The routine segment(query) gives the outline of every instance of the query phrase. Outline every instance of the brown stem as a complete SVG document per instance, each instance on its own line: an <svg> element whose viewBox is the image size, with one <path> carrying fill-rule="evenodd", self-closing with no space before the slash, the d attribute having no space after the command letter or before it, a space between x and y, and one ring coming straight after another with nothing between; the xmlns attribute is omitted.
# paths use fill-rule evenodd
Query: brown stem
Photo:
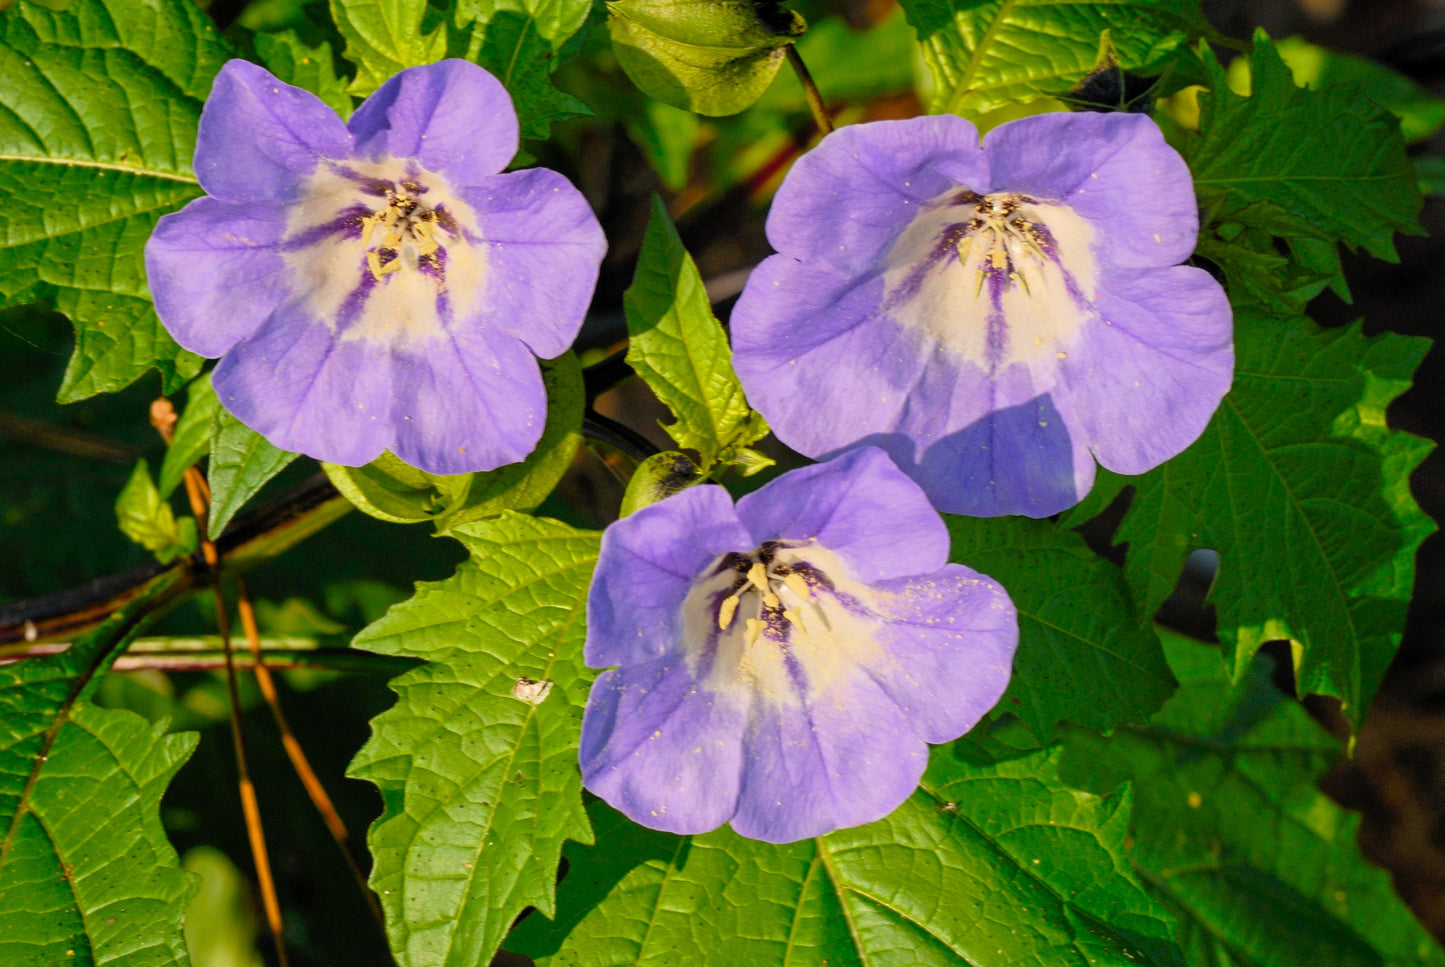
<svg viewBox="0 0 1445 967"><path fill-rule="evenodd" d="M238 774L238 785L247 833L267 924L273 939L280 967L290 967L284 941L284 923L269 860L260 810L254 786L249 775L236 671L231 644L229 621L217 551L206 532L209 490L200 471L193 466L186 469L183 478L188 498L200 535L200 551L208 572L215 605L217 629L221 637L226 661L226 681L231 731ZM176 417L169 401L161 397L151 405L151 421L167 445L171 445Z"/></svg>
<svg viewBox="0 0 1445 967"><path fill-rule="evenodd" d="M238 576L235 581L240 619L248 641L257 683L270 709L289 759L313 804L339 847L372 914L385 937L386 927L384 914L350 843L349 833L291 729L282 709L275 686L260 646L260 634L244 579Z"/></svg>
<svg viewBox="0 0 1445 967"><path fill-rule="evenodd" d="M821 134L826 135L832 132L834 128L824 101L795 44L788 44L785 49L787 58L802 85L806 99L814 120Z"/></svg>

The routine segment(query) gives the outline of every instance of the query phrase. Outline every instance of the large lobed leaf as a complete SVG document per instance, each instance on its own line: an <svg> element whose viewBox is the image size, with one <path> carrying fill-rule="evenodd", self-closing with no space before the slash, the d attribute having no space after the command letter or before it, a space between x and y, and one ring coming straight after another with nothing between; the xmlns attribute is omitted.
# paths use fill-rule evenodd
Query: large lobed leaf
<svg viewBox="0 0 1445 967"><path fill-rule="evenodd" d="M153 365L161 371L168 392L199 371L201 359L180 349L163 329L151 305L143 268L143 246L158 217L199 194L190 165L200 107L227 52L206 15L186 0L76 0L55 11L23 0L0 14L0 193L7 201L0 213L0 304L39 300L72 317L78 342L58 395L65 402L126 387Z"/></svg>
<svg viewBox="0 0 1445 967"><path fill-rule="evenodd" d="M1146 721L1172 693L1175 684L1154 632L1139 621L1120 568L1094 554L1077 534L1049 522L1019 518L986 519L945 516L952 540L952 558L1000 581L1018 609L1020 638L1010 685L999 707L1019 716L1040 739L1048 740L1058 723L1067 722L1107 731L1122 723Z"/></svg>
<svg viewBox="0 0 1445 967"><path fill-rule="evenodd" d="M1352 83L1335 84L1316 91L1297 87L1290 71L1266 36L1257 35L1251 62L1252 94L1244 97L1230 90L1223 70L1208 50L1203 55L1212 90L1200 96L1199 132L1181 145L1206 214L1233 213L1254 205L1256 212L1285 213L1300 229L1273 233L1296 235L1306 230L1333 246L1338 240L1383 259L1395 260L1393 232L1419 232L1416 217L1422 202L1397 118Z"/></svg>
<svg viewBox="0 0 1445 967"><path fill-rule="evenodd" d="M1157 67L1189 37L1206 29L1197 0L1103 0L1061 3L1056 0L903 0L904 10L917 33L933 82L930 111L957 113L972 117L1001 107L1065 93L1097 64L1103 33L1108 30L1119 66L1141 72Z"/></svg>
<svg viewBox="0 0 1445 967"><path fill-rule="evenodd" d="M1386 334L1366 340L1357 324L1325 332L1305 319L1286 320L1244 312L1236 317L1236 369L1234 386L1200 439L1180 456L1131 482L1136 492L1117 536L1130 544L1124 572L1144 614L1152 616L1173 589L1190 550L1209 547L1219 554L1219 570L1210 595L1218 611L1218 629L1236 675L1243 676L1260 644L1275 638L1293 641L1299 691L1337 696L1357 725L1397 647L1413 582L1415 551L1435 527L1409 494L1409 475L1434 444L1387 428L1386 406L1407 387L1429 341Z"/></svg>
<svg viewBox="0 0 1445 967"><path fill-rule="evenodd" d="M676 423L663 426L679 445L697 451L704 472L768 432L762 417L751 410L731 365L731 353L725 334L713 313L699 273L659 199L654 196L651 218L644 239L634 279L624 298L630 341L627 361L677 417Z"/></svg>
<svg viewBox="0 0 1445 967"><path fill-rule="evenodd" d="M998 761L967 743L935 749L920 790L884 821L780 847L742 838L725 828L701 836L681 837L641 828L599 803L590 808L598 841L592 848L567 847L570 868L559 891L560 918L553 924L534 914L521 924L506 944L546 967L569 965L809 965L890 967L1036 965L1055 967L1133 967L1181 963L1168 919L1129 872L1123 849L1130 807L1127 791L1102 799L1064 786L1057 776L1058 749Z"/></svg>
<svg viewBox="0 0 1445 967"><path fill-rule="evenodd" d="M101 676L137 628L137 617L152 601L143 597L59 656L30 659L0 668L0 962L9 967L46 967L61 964L104 964L110 967L181 967L189 963L181 931L182 916L195 885L194 877L182 871L159 820L160 799L168 783L196 746L195 734L167 736L165 724L152 725L130 711L98 708L88 701Z"/></svg>
<svg viewBox="0 0 1445 967"><path fill-rule="evenodd" d="M582 806L577 754L581 711L592 676L580 663L584 603L597 551L598 536L556 522L510 513L497 519L465 525L453 532L472 554L450 580L418 586L417 594L358 635L356 646L380 653L428 659L428 663L392 681L399 703L373 721L373 735L354 760L350 775L375 782L386 808L368 834L375 865L371 880L384 905L392 947L401 967L473 967L487 962L517 915L530 905L552 914L558 860L564 839L591 841L591 832Z"/></svg>
<svg viewBox="0 0 1445 967"><path fill-rule="evenodd" d="M1233 685L1216 648L1164 633L1166 649L1182 687L1147 728L1123 730L1109 739L1080 731L1069 737L1064 776L1098 792L1129 781L1135 796L1129 855L1141 875L1179 920L1178 939L1192 967L1317 967L1441 967L1445 954L1403 907L1386 873L1363 860L1355 844L1358 817L1340 808L1315 787L1316 780L1342 750L1299 706L1275 690L1264 667L1253 667L1243 689Z"/></svg>

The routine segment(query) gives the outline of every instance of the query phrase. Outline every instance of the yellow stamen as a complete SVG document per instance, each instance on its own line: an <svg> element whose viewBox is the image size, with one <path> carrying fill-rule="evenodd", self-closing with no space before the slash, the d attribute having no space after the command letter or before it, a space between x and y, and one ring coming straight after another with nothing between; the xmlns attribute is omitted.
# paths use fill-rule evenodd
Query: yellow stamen
<svg viewBox="0 0 1445 967"><path fill-rule="evenodd" d="M718 620L720 630L727 630L732 623L739 605L739 598L736 594L725 599L722 603L719 609Z"/></svg>

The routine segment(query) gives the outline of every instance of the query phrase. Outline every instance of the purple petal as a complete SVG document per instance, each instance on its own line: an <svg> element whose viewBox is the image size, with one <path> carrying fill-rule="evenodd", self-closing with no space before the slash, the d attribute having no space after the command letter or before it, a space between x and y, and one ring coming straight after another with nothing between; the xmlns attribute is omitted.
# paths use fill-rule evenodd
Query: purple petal
<svg viewBox="0 0 1445 967"><path fill-rule="evenodd" d="M275 248L285 231L285 214L282 206L263 204L234 205L203 196L189 203L183 210L162 217L145 245L146 273L158 315L174 339L184 348L207 357L220 357L239 341L251 337L270 314L290 295L284 262Z"/></svg>
<svg viewBox="0 0 1445 967"><path fill-rule="evenodd" d="M882 594L871 600L886 603L885 623L880 638L885 655L867 668L871 676L900 708L910 727L929 743L943 743L968 732L994 706L1007 688L1018 639L1017 611L1003 588L991 579L960 565L950 564L934 574L885 583L876 587Z"/></svg>
<svg viewBox="0 0 1445 967"><path fill-rule="evenodd" d="M194 167L202 188L212 197L229 202L289 201L297 197L302 181L314 170L320 158L346 158L352 153L352 139L339 117L311 93L282 82L261 67L241 60L230 60L217 75L199 121Z"/></svg>
<svg viewBox="0 0 1445 967"><path fill-rule="evenodd" d="M1150 268L1176 265L1193 253L1198 229L1198 208L1188 167L1178 153L1165 142L1157 125L1148 117L1132 113L1048 113L1013 121L990 132L984 146L1001 187L1066 204L1096 226L1096 247L1101 247L1109 263L1120 268Z"/></svg>
<svg viewBox="0 0 1445 967"><path fill-rule="evenodd" d="M866 582L935 571L945 563L949 548L948 530L919 486L902 473L882 450L865 446L825 463L800 468L776 479L738 502L737 516L749 530L755 545L771 539L815 542L847 561L854 579Z"/></svg>
<svg viewBox="0 0 1445 967"><path fill-rule="evenodd" d="M391 449L404 461L429 473L452 474L491 469L522 460L535 448L545 424L546 392L537 361L515 338L497 334L480 324L429 340L411 350L396 350L393 372L395 434Z"/></svg>
<svg viewBox="0 0 1445 967"><path fill-rule="evenodd" d="M217 364L212 381L221 402L241 421L281 449L348 466L361 466L378 457L391 440L392 363L389 352L378 352L363 340L338 340L326 325L293 301L279 308L252 337L235 345Z"/></svg>
<svg viewBox="0 0 1445 967"><path fill-rule="evenodd" d="M723 553L752 551L754 542L738 520L731 498L721 486L695 486L611 524L603 534L598 564L589 594L584 662L593 668L633 664L676 653L684 646L681 607L694 581Z"/></svg>
<svg viewBox="0 0 1445 967"><path fill-rule="evenodd" d="M733 363L750 402L766 415L778 438L800 453L817 457L872 432L892 429L907 402L907 393L927 364L915 338L880 313L883 283L881 276L855 280L830 267L778 255L765 259L752 274L732 314Z"/></svg>
<svg viewBox="0 0 1445 967"><path fill-rule="evenodd" d="M680 658L671 657L602 674L592 686L582 725L580 757L584 786L643 826L683 834L696 834L717 828L731 817L736 807L741 772L740 749L745 710L700 689Z"/></svg>
<svg viewBox="0 0 1445 967"><path fill-rule="evenodd" d="M977 421L928 445L914 467L907 467L940 511L983 517L1017 514L1042 519L1076 504L1092 488L1096 470L1087 439L1079 428L1069 426L1047 393L1029 402L988 412Z"/></svg>
<svg viewBox="0 0 1445 967"><path fill-rule="evenodd" d="M495 327L522 340L538 356L549 359L563 353L574 341L590 302L607 243L598 220L582 194L557 172L536 168L489 177L460 194L476 213L488 266L484 311Z"/></svg>
<svg viewBox="0 0 1445 967"><path fill-rule="evenodd" d="M872 266L893 242L902 228L918 214L920 205L961 184L985 191L989 169L974 125L954 115L939 115L842 127L823 139L817 147L797 160L774 198L766 226L769 242L784 255L823 261L846 271L862 271Z"/></svg>
<svg viewBox="0 0 1445 967"><path fill-rule="evenodd" d="M891 698L863 674L855 674L826 693L812 695L803 705L775 704L760 698L749 726L742 753L742 783L731 825L740 835L769 842L786 843L877 820L892 812L917 786L927 762L928 748Z"/></svg>
<svg viewBox="0 0 1445 967"><path fill-rule="evenodd" d="M464 60L450 59L428 65L408 68L396 74L362 103L347 126L356 139L358 155L378 160L385 157L414 158L427 170L444 173L457 189L475 185L503 170L516 153L519 141L517 117L510 98L500 81L483 69Z"/></svg>
<svg viewBox="0 0 1445 967"><path fill-rule="evenodd" d="M1201 269L1182 266L1110 277L1099 304L1101 318L1090 322L1080 338L1079 348L1060 364L1062 382L1055 396L1070 425L1085 436L1100 464L1122 474L1140 474L1183 451L1200 436L1231 384L1233 371L1232 314L1219 283Z"/></svg>

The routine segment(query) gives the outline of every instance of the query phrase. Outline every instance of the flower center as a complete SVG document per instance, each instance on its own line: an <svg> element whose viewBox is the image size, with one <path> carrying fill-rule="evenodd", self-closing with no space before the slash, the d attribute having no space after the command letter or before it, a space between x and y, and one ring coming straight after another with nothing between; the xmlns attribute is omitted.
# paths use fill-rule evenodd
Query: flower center
<svg viewBox="0 0 1445 967"><path fill-rule="evenodd" d="M723 554L695 584L683 608L688 659L704 688L715 693L731 693L747 702L759 696L768 701L792 703L842 677L876 654L877 615L864 601L869 591L849 580L841 560L815 543L770 541L751 552Z"/></svg>
<svg viewBox="0 0 1445 967"><path fill-rule="evenodd" d="M390 158L379 161L323 162L309 178L289 214L282 250L298 289L314 314L344 339L368 339L402 349L441 336L450 329L456 311L474 309L480 302L487 253L473 211L440 174L424 169L409 159Z"/></svg>
<svg viewBox="0 0 1445 967"><path fill-rule="evenodd" d="M809 581L820 585L827 579L803 562L782 560L777 554L782 545L771 541L749 555L734 554L724 557L723 564L730 567L734 576L732 590L718 605L717 622L720 631L728 632L736 621L745 601L749 604L743 615L745 647L751 649L769 626L780 630L789 624L801 628L805 609L826 625L828 620L813 597Z"/></svg>
<svg viewBox="0 0 1445 967"><path fill-rule="evenodd" d="M909 328L990 369L1061 353L1084 320L1091 315L1096 294L1092 228L1068 206L1009 192L981 195L965 188L952 190L927 204L901 234L885 259L883 310Z"/></svg>
<svg viewBox="0 0 1445 967"><path fill-rule="evenodd" d="M429 207L422 196L429 194L429 188L415 181L394 182L378 179L370 186L385 199L385 205L368 215L360 216L361 243L366 252L368 267L375 279L380 280L389 274L404 269L438 275L442 274L445 254L443 245L460 239L460 229L446 209Z"/></svg>

